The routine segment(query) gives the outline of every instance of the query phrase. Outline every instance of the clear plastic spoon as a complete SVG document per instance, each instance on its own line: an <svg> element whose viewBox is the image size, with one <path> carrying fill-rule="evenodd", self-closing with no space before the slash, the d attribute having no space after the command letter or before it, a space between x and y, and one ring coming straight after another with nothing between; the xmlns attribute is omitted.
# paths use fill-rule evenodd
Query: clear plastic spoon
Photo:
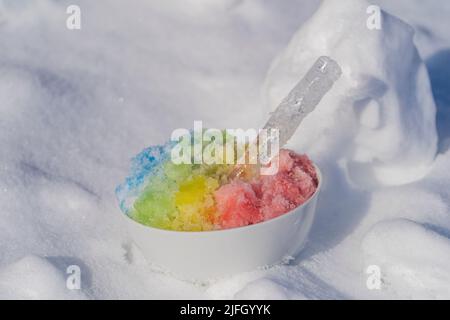
<svg viewBox="0 0 450 320"><path fill-rule="evenodd" d="M304 77L291 91L271 115L263 129L276 129L279 133L278 137L279 147L284 146L296 131L305 117L312 112L322 99L329 91L342 74L342 71L337 62L326 56L321 56L313 65ZM230 177L235 178L245 176L252 176L256 172L255 167L249 169L249 165L238 165L232 172ZM259 150L267 150L268 145L273 142L274 136L268 135L262 140L260 135L256 141L259 145ZM269 163L271 159L265 158L260 152L259 157L259 163ZM278 153L272 153L270 157L273 158Z"/></svg>

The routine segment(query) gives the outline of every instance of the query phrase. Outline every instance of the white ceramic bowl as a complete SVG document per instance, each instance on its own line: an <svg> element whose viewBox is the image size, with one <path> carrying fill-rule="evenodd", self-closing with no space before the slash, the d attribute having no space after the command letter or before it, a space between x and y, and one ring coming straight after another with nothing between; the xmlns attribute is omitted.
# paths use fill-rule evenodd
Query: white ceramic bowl
<svg viewBox="0 0 450 320"><path fill-rule="evenodd" d="M153 264L159 266L184 279L201 281L252 270L258 267L269 266L282 262L286 257L295 257L302 250L313 222L316 204L322 181L322 176L317 166L316 169L319 183L315 194L305 203L290 212L273 219L253 225L237 228L213 231L191 232L162 230L140 224L122 213L125 218L127 226L132 238L147 260Z"/></svg>

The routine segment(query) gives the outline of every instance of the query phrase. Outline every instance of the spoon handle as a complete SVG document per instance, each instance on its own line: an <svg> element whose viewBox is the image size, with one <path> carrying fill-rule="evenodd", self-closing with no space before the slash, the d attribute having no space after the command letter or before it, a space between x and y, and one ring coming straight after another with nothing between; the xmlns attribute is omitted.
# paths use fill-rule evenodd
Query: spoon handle
<svg viewBox="0 0 450 320"><path fill-rule="evenodd" d="M314 110L321 100L332 87L335 82L340 78L342 71L337 62L326 56L321 56L314 64L304 77L291 91L272 114L264 127L266 129L279 129L279 143L280 147L284 146L293 135L305 117Z"/></svg>
<svg viewBox="0 0 450 320"><path fill-rule="evenodd" d="M246 175L251 177L257 172L260 164L268 164L279 151L270 154L265 153L261 153L261 150L269 150L268 146L272 146L278 142L279 148L283 147L294 134L305 117L314 110L324 96L325 96L342 74L342 71L337 62L326 56L322 56L317 60L304 77L291 91L288 95L271 115L264 128L266 132L273 129L278 130L278 136L274 135L258 136L257 142L259 152L258 156L259 160L257 166L239 165L234 169L230 176L233 178ZM243 158L245 159L247 155L247 151Z"/></svg>

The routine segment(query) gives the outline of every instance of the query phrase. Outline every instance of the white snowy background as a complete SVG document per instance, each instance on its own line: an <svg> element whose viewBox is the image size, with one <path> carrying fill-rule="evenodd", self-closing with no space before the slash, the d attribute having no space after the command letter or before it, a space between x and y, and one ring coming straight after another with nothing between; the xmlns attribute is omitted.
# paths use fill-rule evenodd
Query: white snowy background
<svg viewBox="0 0 450 320"><path fill-rule="evenodd" d="M449 30L450 2L442 0L418 0L372 1L409 24L415 29L414 42L425 64L416 56L405 25L387 15L382 31L369 31L365 26L367 2L355 0L327 0L316 18L304 25L322 2L315 0L238 0L102 1L0 0L0 298L48 299L176 298L367 299L450 299L450 34ZM307 248L293 264L241 274L203 284L192 284L151 269L131 241L121 222L113 188L126 176L130 158L148 145L163 143L175 128L191 128L194 120L203 120L206 126L219 128L258 127L279 98L301 77L311 60L322 53L332 55L343 65L344 77L299 132L290 146L301 152L308 152L323 170L326 180ZM66 29L66 7L72 3L81 7L82 30ZM81 291L66 289L66 267L78 264L82 273ZM375 264L382 270L381 290L368 290L366 268Z"/></svg>

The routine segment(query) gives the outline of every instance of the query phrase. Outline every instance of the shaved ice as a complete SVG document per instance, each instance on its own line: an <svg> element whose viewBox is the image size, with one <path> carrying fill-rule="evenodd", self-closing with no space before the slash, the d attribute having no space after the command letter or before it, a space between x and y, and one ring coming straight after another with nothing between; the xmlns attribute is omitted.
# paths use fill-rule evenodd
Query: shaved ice
<svg viewBox="0 0 450 320"><path fill-rule="evenodd" d="M246 226L274 218L290 211L307 201L317 189L318 180L314 165L306 155L299 155L292 151L282 149L277 157L279 168L277 174L269 176L256 176L250 179L230 178L235 165L225 164L174 164L170 158L170 151L174 144L168 143L166 145L147 148L132 160L131 175L115 190L122 211L139 223L156 228L181 231L209 231Z"/></svg>

